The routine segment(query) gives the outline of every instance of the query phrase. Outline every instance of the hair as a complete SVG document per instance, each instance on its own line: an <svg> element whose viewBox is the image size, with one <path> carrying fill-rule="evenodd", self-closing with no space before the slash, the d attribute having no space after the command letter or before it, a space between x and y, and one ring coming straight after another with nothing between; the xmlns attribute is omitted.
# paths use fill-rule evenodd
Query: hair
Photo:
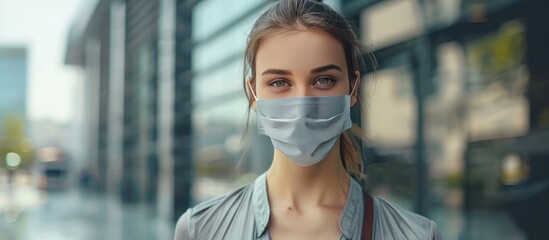
<svg viewBox="0 0 549 240"><path fill-rule="evenodd" d="M249 78L252 83L255 83L256 73L256 54L261 41L263 39L275 31L308 30L320 30L327 33L339 41L343 48L348 69L349 83L349 89L351 89L356 80L360 81L355 72L363 73L365 69L364 61L361 53L366 52L360 43L346 19L329 6L321 1L305 0L281 0L275 2L268 6L267 10L257 19L250 32L247 41L245 52L243 69L245 94L249 101L247 121L244 136L246 136L248 129L250 112L253 102L250 98L246 82ZM361 180L364 176L362 170L363 164L361 154L356 139L365 140L363 132L357 125L353 124L352 128L347 130L340 135L340 150L342 163L347 172L357 179ZM361 100L360 87L355 90L358 97L354 107L362 108ZM372 54L368 53L371 60L375 61Z"/></svg>

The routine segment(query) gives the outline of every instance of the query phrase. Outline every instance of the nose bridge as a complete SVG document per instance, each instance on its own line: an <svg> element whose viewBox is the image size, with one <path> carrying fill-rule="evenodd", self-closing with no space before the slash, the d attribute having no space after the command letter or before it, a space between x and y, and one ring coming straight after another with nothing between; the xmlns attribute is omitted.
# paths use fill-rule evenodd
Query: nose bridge
<svg viewBox="0 0 549 240"><path fill-rule="evenodd" d="M312 96L312 89L307 80L307 79L303 78L296 79L295 86L295 97L301 97Z"/></svg>

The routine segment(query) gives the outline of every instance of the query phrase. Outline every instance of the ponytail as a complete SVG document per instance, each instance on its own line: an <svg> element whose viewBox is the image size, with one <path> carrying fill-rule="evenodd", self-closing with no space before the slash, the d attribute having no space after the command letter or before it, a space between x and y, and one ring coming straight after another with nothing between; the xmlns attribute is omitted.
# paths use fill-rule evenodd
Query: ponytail
<svg viewBox="0 0 549 240"><path fill-rule="evenodd" d="M364 179L365 175L362 170L363 168L363 163L362 159L361 152L359 152L360 146L355 139L360 140L365 140L365 136L361 128L354 124L351 128L344 132L340 136L340 155L342 163L347 172L359 181Z"/></svg>

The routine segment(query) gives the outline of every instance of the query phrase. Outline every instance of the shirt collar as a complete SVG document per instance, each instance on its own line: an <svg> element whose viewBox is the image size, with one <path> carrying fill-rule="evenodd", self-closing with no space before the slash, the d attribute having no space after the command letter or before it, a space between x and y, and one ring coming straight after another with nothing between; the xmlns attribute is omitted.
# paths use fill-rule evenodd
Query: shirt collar
<svg viewBox="0 0 549 240"><path fill-rule="evenodd" d="M355 179L349 176L350 180L349 187L345 204L340 216L339 223L340 229L345 237L347 239L351 239L357 227L361 230L362 228L361 214L364 208L363 201L362 187Z"/></svg>
<svg viewBox="0 0 549 240"><path fill-rule="evenodd" d="M345 238L350 239L353 235L360 222L360 214L363 210L362 190L360 185L357 181L350 177L350 184L345 204L340 216L339 225L341 231ZM257 230L256 237L259 237L265 233L270 216L270 211L267 193L266 178L266 173L262 173L255 181L252 196L252 201L255 226Z"/></svg>
<svg viewBox="0 0 549 240"><path fill-rule="evenodd" d="M252 196L252 201L254 217L255 226L257 230L256 237L260 238L259 237L264 234L270 217L270 211L267 193L266 178L266 173L262 173L255 181Z"/></svg>

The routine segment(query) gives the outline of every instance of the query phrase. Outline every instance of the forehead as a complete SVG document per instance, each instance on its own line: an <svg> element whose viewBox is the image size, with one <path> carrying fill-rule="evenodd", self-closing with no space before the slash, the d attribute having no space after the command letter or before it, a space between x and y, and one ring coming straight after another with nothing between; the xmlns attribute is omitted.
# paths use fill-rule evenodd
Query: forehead
<svg viewBox="0 0 549 240"><path fill-rule="evenodd" d="M308 71L319 66L323 66L329 64L336 64L342 68L345 72L347 68L343 47L339 41L326 32L318 30L297 30L293 31L277 31L270 34L262 39L257 50L256 61L256 71L260 73L263 69L272 68L284 69L294 71Z"/></svg>

